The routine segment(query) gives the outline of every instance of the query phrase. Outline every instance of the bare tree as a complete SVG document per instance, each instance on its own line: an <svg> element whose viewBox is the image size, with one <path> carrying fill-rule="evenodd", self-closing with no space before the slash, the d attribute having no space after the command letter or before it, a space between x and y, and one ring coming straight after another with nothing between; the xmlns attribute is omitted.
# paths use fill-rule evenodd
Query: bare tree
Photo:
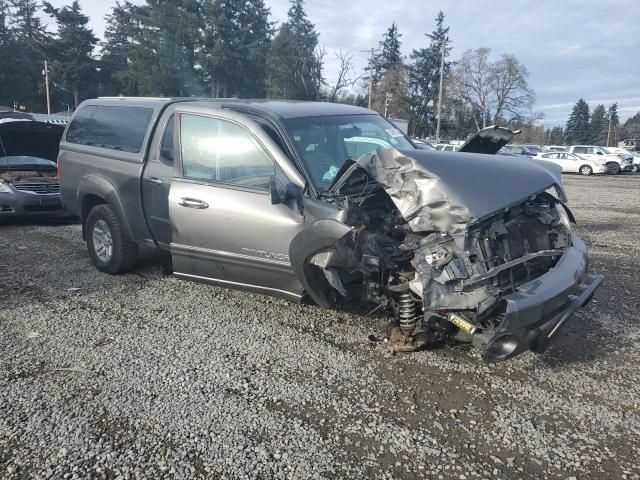
<svg viewBox="0 0 640 480"><path fill-rule="evenodd" d="M295 55L293 63L291 67L296 79L303 88L307 99L319 100L320 96L321 88L324 83L324 79L322 76L322 71L325 55L326 57L326 48L322 45L317 45L310 58L307 54L302 45L295 45L293 51Z"/></svg>
<svg viewBox="0 0 640 480"><path fill-rule="evenodd" d="M490 105L492 89L492 79L493 73L491 64L489 60L490 49L486 48L480 48L475 50L469 50L465 51L453 71L451 84L452 88L452 94L463 100L474 110L481 112L481 122L478 122L474 114L476 125L480 130L480 123L484 129L487 125L487 111Z"/></svg>
<svg viewBox="0 0 640 480"><path fill-rule="evenodd" d="M491 88L493 92L495 104L494 124L497 124L501 118L508 121L515 119L520 118L523 110L529 110L533 105L535 101L535 92L528 86L527 79L529 74L527 68L513 55L504 54L501 58L491 66ZM511 114L511 119L507 120L505 114Z"/></svg>
<svg viewBox="0 0 640 480"><path fill-rule="evenodd" d="M409 118L408 77L408 68L403 65L397 65L388 69L383 75L380 81L375 87L372 108L388 117L405 118Z"/></svg>
<svg viewBox="0 0 640 480"><path fill-rule="evenodd" d="M328 100L331 102L335 102L341 90L354 86L355 84L363 75L355 77L353 63L353 56L351 52L339 50L335 55L339 62L338 75L336 82L331 89Z"/></svg>
<svg viewBox="0 0 640 480"><path fill-rule="evenodd" d="M478 112L482 122L478 122L476 115L473 116L478 129L486 127L489 120L489 111L493 112L491 119L495 125L501 121L508 123L523 118L523 112L530 110L535 101L535 93L527 84L528 71L515 56L504 54L496 63L489 60L490 49L484 48L466 51L452 72L450 82L452 96L466 103L470 110Z"/></svg>

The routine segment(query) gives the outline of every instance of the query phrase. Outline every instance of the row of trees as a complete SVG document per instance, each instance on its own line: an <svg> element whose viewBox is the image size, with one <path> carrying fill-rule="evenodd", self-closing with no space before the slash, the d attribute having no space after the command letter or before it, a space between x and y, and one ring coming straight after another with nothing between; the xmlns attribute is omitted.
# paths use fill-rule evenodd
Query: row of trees
<svg viewBox="0 0 640 480"><path fill-rule="evenodd" d="M489 49L468 50L457 63L450 61L451 43L442 11L436 17L434 30L426 35L425 47L412 50L406 58L402 52L402 35L394 22L385 33L367 71L360 75L355 75L352 53L337 51L338 68L333 85L326 84L322 70L327 51L320 45L318 31L305 13L304 0L292 0L286 21L276 29L264 0L147 0L141 5L126 1L116 3L108 16L104 41L100 42L88 27L88 17L83 14L77 1L60 9L40 0L0 0L0 100L0 104L23 104L34 110L44 110L43 60L48 59L54 110L76 105L84 98L99 95L181 96L202 95L215 97L276 98L337 101L364 105L368 103L368 79L373 85L371 102L373 108L390 116L409 119L412 133L422 136L432 135L435 127L441 55L444 50L445 99L442 117L443 131L450 136L465 136L490 122L520 121L533 102L534 96L527 84L527 70L513 56L505 55L491 62ZM55 34L50 33L41 20L43 12L51 17L57 27ZM359 93L352 91L358 80L362 78Z"/></svg>
<svg viewBox="0 0 640 480"><path fill-rule="evenodd" d="M104 41L100 42L88 27L88 17L83 14L77 0L61 9L41 0L0 0L0 104L22 104L35 111L44 111L44 60L48 59L53 110L76 105L84 98L101 95L182 96L201 95L214 97L275 98L307 100L324 100L367 105L370 81L372 107L387 116L409 119L411 134L434 137L442 55L444 72L443 107L441 118L443 138L463 138L491 123L507 124L523 130L522 139L532 143L605 143L611 123L611 141L636 135L637 118L620 127L616 103L608 108L598 104L592 111L582 98L577 102L564 130L558 127L546 131L537 124L542 115L531 112L536 96L528 84L528 70L515 56L506 54L494 59L487 47L466 51L455 61L450 60L452 44L443 12L437 15L433 32L425 34L425 47L414 49L406 57L402 51L402 35L394 22L385 33L364 74L356 76L351 52L337 52L338 70L330 86L322 75L326 52L320 44L318 31L305 13L304 0L292 0L286 21L276 29L264 0L147 0L143 3L117 2L108 16ZM43 13L49 16L57 26L55 35L48 31L42 20Z"/></svg>
<svg viewBox="0 0 640 480"><path fill-rule="evenodd" d="M616 132L620 123L616 102L607 108L601 104L597 105L590 113L590 108L587 102L582 98L577 101L573 108L563 133L564 143L571 144L592 144L605 145L609 140L609 143L615 142Z"/></svg>
<svg viewBox="0 0 640 480"><path fill-rule="evenodd" d="M588 103L581 97L574 106L564 131L559 126L554 129L556 136L560 132L562 140L568 144L577 144L582 143L612 146L617 146L618 142L627 139L640 139L640 112L629 118L621 126L618 111L618 106L616 102L607 108L602 104L597 105L592 112Z"/></svg>
<svg viewBox="0 0 640 480"><path fill-rule="evenodd" d="M88 26L88 17L83 14L77 0L61 9L37 0L0 0L0 104L23 104L34 110L42 110L44 95L44 60L48 58L54 105L58 109L66 102L76 106L82 98L98 95L190 96L197 95L262 98L266 96L306 100L322 99L328 92L336 97L350 82L351 58L342 53L345 63L339 85L326 85L321 71L325 52L319 45L319 35L304 11L304 0L292 0L287 20L276 30L264 0L148 0L140 5L125 1L116 3L108 17L104 41L100 43ZM41 19L43 12L52 18L57 28L56 34L49 33Z"/></svg>

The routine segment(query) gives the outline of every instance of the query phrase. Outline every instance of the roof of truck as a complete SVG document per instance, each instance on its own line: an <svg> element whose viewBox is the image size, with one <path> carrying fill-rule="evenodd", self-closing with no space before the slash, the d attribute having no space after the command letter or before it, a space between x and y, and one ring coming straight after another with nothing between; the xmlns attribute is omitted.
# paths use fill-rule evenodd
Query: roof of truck
<svg viewBox="0 0 640 480"><path fill-rule="evenodd" d="M247 99L196 98L198 97L176 98L152 97L101 97L96 101L88 101L88 103L97 104L105 102L110 104L122 102L132 106L153 105L161 105L173 103L190 103L199 105L210 104L217 106L228 105L242 105L257 110L277 115L282 118L290 118L354 114L371 114L375 112L366 108L351 105L323 102Z"/></svg>

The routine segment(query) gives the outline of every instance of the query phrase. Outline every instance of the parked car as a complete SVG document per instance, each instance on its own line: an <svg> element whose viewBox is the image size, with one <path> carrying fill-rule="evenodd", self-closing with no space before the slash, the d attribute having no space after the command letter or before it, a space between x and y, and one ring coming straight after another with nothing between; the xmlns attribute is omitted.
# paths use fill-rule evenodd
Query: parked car
<svg viewBox="0 0 640 480"><path fill-rule="evenodd" d="M622 172L628 172L636 170L632 161L623 159L617 155L611 153L604 147L592 145L576 145L568 147L568 151L573 154L577 154L586 159L591 160L605 160L607 167L607 173L616 175Z"/></svg>
<svg viewBox="0 0 640 480"><path fill-rule="evenodd" d="M524 145L525 148L531 152L534 156L544 151L540 146L534 145Z"/></svg>
<svg viewBox="0 0 640 480"><path fill-rule="evenodd" d="M58 146L64 130L62 126L32 121L22 116L12 118L5 116L0 123L0 217L64 216L55 161L58 153Z"/></svg>
<svg viewBox="0 0 640 480"><path fill-rule="evenodd" d="M547 161L557 164L561 167L563 173L580 173L581 175L588 176L594 174L602 174L607 173L607 168L606 161L602 159L588 160L578 155L566 152L550 152L546 153L540 153L532 158Z"/></svg>
<svg viewBox="0 0 640 480"><path fill-rule="evenodd" d="M514 157L518 158L521 156L515 154L509 149L506 147L502 147L496 154L498 155L510 157Z"/></svg>
<svg viewBox="0 0 640 480"><path fill-rule="evenodd" d="M436 148L430 143L426 141L414 138L412 138L412 141L417 148L425 150L436 150Z"/></svg>
<svg viewBox="0 0 640 480"><path fill-rule="evenodd" d="M550 145L551 146L546 146L545 149L547 151L564 151L564 152L568 151L568 147L564 146L560 146Z"/></svg>
<svg viewBox="0 0 640 480"><path fill-rule="evenodd" d="M513 153L517 155L522 155L532 158L535 154L525 146L521 145L506 145L506 148L510 150Z"/></svg>
<svg viewBox="0 0 640 480"><path fill-rule="evenodd" d="M440 143L435 145L435 149L440 151L453 152L460 150L458 145Z"/></svg>
<svg viewBox="0 0 640 480"><path fill-rule="evenodd" d="M365 108L327 103L270 101L141 99L107 98L82 102L73 117L60 146L61 185L64 205L82 218L82 231L92 263L101 271L114 274L132 269L140 244L160 248L170 252L176 277L274 295L296 301L306 296L322 307L370 303L390 313L389 346L394 351L409 351L456 340L484 347L487 361L505 360L527 350L544 351L550 340L578 308L587 303L602 281L602 276L587 276L588 259L584 242L572 231L572 216L567 206L559 168L547 162L515 162L493 155L433 152L415 148L407 137L378 114ZM509 130L497 128L483 130L463 148L493 154L509 140ZM368 152L352 159L348 151L351 143L366 143ZM391 147L378 148L379 139Z"/></svg>

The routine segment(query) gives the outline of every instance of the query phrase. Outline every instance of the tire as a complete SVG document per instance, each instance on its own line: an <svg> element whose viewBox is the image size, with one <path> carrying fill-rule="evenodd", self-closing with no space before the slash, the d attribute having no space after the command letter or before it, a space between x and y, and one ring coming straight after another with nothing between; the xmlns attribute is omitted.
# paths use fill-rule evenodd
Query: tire
<svg viewBox="0 0 640 480"><path fill-rule="evenodd" d="M86 223L86 240L89 255L95 267L100 271L111 274L124 273L131 270L136 263L138 252L138 245L127 238L119 219L111 207L104 203L93 208L88 215Z"/></svg>
<svg viewBox="0 0 640 480"><path fill-rule="evenodd" d="M588 165L584 165L579 168L579 173L584 176L589 176L593 174L593 172L592 168Z"/></svg>
<svg viewBox="0 0 640 480"><path fill-rule="evenodd" d="M621 168L619 164L611 162L613 163L607 163L607 174L613 175L617 175L621 173Z"/></svg>

